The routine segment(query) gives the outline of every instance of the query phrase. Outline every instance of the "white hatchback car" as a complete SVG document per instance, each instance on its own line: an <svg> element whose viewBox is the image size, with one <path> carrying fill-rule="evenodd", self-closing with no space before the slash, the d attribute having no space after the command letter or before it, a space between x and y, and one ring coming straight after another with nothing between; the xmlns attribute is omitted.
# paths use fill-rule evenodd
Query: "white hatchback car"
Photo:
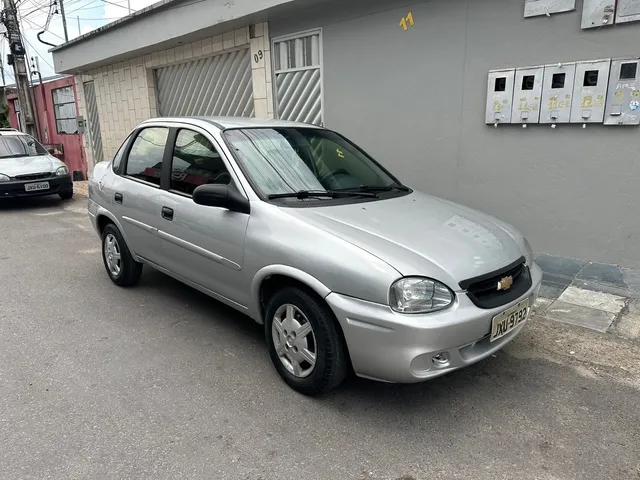
<svg viewBox="0 0 640 480"><path fill-rule="evenodd" d="M105 268L113 283L124 286L136 284L143 265L149 265L233 307L265 325L267 345L276 370L291 387L306 394L318 394L338 385L351 368L359 376L390 382L414 382L426 380L479 361L507 344L522 330L539 289L542 275L528 243L516 229L479 212L410 189L348 139L331 130L289 122L236 118L164 118L145 121L131 133L112 160L95 166L89 185L89 214L102 241Z"/></svg>

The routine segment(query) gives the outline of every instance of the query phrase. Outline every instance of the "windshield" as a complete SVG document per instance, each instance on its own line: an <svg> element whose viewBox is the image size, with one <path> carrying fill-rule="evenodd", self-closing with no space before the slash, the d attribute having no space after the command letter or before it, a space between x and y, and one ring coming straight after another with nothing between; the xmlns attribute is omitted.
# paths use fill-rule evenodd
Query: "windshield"
<svg viewBox="0 0 640 480"><path fill-rule="evenodd" d="M387 189L400 184L353 144L334 132L322 129L306 128L252 128L225 130L225 135L254 185L266 196L305 191L342 191L357 190L363 187Z"/></svg>
<svg viewBox="0 0 640 480"><path fill-rule="evenodd" d="M28 135L0 135L0 159L6 158L29 156L47 155L47 150L32 137Z"/></svg>

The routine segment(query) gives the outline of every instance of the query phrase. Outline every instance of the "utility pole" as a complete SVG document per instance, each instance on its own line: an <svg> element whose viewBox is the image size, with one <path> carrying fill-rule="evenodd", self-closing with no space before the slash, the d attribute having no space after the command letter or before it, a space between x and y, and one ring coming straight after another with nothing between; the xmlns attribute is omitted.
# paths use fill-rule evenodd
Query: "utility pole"
<svg viewBox="0 0 640 480"><path fill-rule="evenodd" d="M81 31L80 20L79 16L77 16L78 35L79 36L81 35Z"/></svg>
<svg viewBox="0 0 640 480"><path fill-rule="evenodd" d="M62 18L65 42L69 42L67 28L66 19L63 0L57 0L59 1L60 11Z"/></svg>
<svg viewBox="0 0 640 480"><path fill-rule="evenodd" d="M14 0L3 0L4 11L3 19L7 32L13 63L14 76L16 83L21 112L27 132L35 136L35 127L32 104L29 86L29 82L30 76L25 57L25 49L22 42L21 34L19 24L17 18L17 11Z"/></svg>

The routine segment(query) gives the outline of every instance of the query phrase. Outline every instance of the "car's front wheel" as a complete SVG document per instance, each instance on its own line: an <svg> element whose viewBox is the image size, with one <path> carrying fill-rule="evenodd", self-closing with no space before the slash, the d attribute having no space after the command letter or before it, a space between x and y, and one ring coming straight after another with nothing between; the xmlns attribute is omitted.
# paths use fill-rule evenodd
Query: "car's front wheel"
<svg viewBox="0 0 640 480"><path fill-rule="evenodd" d="M348 360L343 339L332 313L326 304L320 299L302 289L294 287L287 287L276 293L269 301L265 321L265 333L271 360L280 375L290 387L306 395L318 395L337 387L344 379L348 371Z"/></svg>
<svg viewBox="0 0 640 480"><path fill-rule="evenodd" d="M69 190L67 191L63 191L59 192L59 195L62 200L68 200L72 198L73 196L73 190Z"/></svg>
<svg viewBox="0 0 640 480"><path fill-rule="evenodd" d="M123 286L131 286L137 284L142 272L142 264L134 260L118 228L113 224L107 224L102 233L102 251L103 261L107 272L110 278L116 285Z"/></svg>

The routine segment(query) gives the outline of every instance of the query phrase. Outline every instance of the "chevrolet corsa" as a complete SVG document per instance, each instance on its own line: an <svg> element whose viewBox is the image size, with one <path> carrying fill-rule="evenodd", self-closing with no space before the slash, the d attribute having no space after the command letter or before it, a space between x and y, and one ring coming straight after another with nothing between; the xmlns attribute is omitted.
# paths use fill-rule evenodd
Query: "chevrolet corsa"
<svg viewBox="0 0 640 480"><path fill-rule="evenodd" d="M303 394L316 395L337 386L351 370L361 377L390 382L416 382L430 379L479 361L505 346L521 332L539 290L541 274L528 243L516 229L479 212L412 190L344 136L327 129L292 122L213 117L152 119L139 125L122 144L112 161L96 164L89 185L89 215L101 239L104 264L111 281L120 286L132 286L138 281L144 264L153 267L245 313L265 327L266 342L274 366L286 383Z"/></svg>

